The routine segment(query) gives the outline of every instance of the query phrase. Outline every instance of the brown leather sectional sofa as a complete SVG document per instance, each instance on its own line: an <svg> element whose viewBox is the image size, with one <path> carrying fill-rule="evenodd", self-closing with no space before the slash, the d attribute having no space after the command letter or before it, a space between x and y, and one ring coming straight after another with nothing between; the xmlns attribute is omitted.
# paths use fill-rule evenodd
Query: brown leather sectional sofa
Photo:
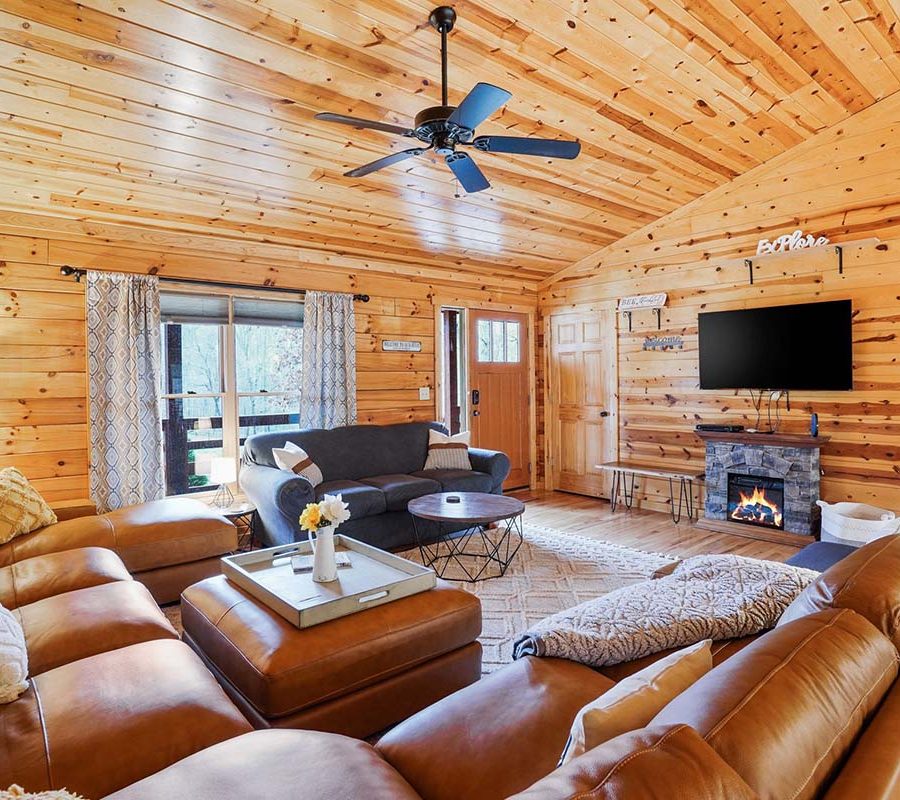
<svg viewBox="0 0 900 800"><path fill-rule="evenodd" d="M0 707L0 785L15 781L34 789L65 785L95 800L148 800L156 798L306 800L453 800L597 798L723 800L766 798L773 800L884 800L900 796L900 684L897 680L900 637L900 535L870 544L826 572L786 614L786 623L757 638L718 647L716 668L665 708L648 727L607 742L561 769L554 768L577 708L609 687L628 667L613 671L615 678L571 662L525 658L431 706L390 731L375 747L351 738L313 731L271 730L253 732L189 648L178 640L145 591L130 580L113 553L92 549L31 560L0 570L1 602L17 599L36 675L31 689L16 702ZM72 621L90 612L91 620Z"/></svg>
<svg viewBox="0 0 900 800"><path fill-rule="evenodd" d="M219 559L237 548L237 530L229 521L205 503L192 498L166 498L161 500L123 508L101 515L90 514L69 518L13 540L0 546L0 567L29 558L84 547L103 547L115 551L132 574L150 590L157 602L163 604L177 601L185 587L220 572Z"/></svg>

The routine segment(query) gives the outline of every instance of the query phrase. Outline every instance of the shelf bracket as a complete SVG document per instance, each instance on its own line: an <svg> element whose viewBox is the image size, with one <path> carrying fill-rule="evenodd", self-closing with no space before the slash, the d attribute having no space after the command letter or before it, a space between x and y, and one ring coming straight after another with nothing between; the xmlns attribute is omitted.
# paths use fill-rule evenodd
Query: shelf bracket
<svg viewBox="0 0 900 800"><path fill-rule="evenodd" d="M837 257L838 263L838 270L839 274L843 274L843 247L839 245L834 248Z"/></svg>
<svg viewBox="0 0 900 800"><path fill-rule="evenodd" d="M749 282L752 286L754 282L753 267L753 263L751 259L745 259L745 265L747 266L749 273Z"/></svg>
<svg viewBox="0 0 900 800"><path fill-rule="evenodd" d="M658 330L661 330L661 307L657 307L653 309L655 313L657 321L657 326Z"/></svg>
<svg viewBox="0 0 900 800"><path fill-rule="evenodd" d="M630 333L632 330L632 311L627 310L622 313L627 317L628 323L628 329Z"/></svg>

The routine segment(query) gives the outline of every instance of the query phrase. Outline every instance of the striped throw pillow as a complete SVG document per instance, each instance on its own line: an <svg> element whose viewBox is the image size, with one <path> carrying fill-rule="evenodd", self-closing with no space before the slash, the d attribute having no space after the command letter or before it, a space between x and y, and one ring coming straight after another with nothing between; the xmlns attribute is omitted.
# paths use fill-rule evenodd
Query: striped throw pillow
<svg viewBox="0 0 900 800"><path fill-rule="evenodd" d="M468 454L471 432L460 433L454 436L445 435L435 430L430 430L429 435L428 453L424 469L453 469L468 470L472 469Z"/></svg>
<svg viewBox="0 0 900 800"><path fill-rule="evenodd" d="M0 469L0 543L5 543L20 535L57 523L57 516L38 492L18 469L11 467Z"/></svg>
<svg viewBox="0 0 900 800"><path fill-rule="evenodd" d="M291 472L307 479L314 487L323 482L323 475L320 468L313 461L306 451L294 443L289 441L281 448L273 448L273 456L277 466L283 470Z"/></svg>

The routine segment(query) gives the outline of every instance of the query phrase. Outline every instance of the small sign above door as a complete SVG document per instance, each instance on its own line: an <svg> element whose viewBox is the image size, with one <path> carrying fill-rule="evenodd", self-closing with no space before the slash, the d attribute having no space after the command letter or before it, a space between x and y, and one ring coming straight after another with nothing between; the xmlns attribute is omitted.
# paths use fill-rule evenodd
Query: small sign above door
<svg viewBox="0 0 900 800"><path fill-rule="evenodd" d="M631 296L620 298L618 302L618 311L627 311L644 308L661 308L666 305L667 297L667 293L658 293L656 294Z"/></svg>
<svg viewBox="0 0 900 800"><path fill-rule="evenodd" d="M416 352L421 352L422 348L422 343L419 341L395 340L382 340L382 351L389 351Z"/></svg>

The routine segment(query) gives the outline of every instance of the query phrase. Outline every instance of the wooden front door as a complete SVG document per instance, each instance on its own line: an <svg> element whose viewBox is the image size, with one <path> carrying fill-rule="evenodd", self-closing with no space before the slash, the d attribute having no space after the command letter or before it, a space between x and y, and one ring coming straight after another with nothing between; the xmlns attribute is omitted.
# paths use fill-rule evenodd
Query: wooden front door
<svg viewBox="0 0 900 800"><path fill-rule="evenodd" d="M511 471L504 485L504 490L528 486L530 482L530 421L528 324L526 314L470 310L469 362L469 412L473 446L502 451L510 457Z"/></svg>
<svg viewBox="0 0 900 800"><path fill-rule="evenodd" d="M595 468L597 464L617 458L617 426L616 377L617 349L615 312L610 309L580 313L559 313L550 316L548 326L548 390L549 404L546 421L548 437L548 468L552 488L586 495L609 497L610 481L605 473Z"/></svg>

